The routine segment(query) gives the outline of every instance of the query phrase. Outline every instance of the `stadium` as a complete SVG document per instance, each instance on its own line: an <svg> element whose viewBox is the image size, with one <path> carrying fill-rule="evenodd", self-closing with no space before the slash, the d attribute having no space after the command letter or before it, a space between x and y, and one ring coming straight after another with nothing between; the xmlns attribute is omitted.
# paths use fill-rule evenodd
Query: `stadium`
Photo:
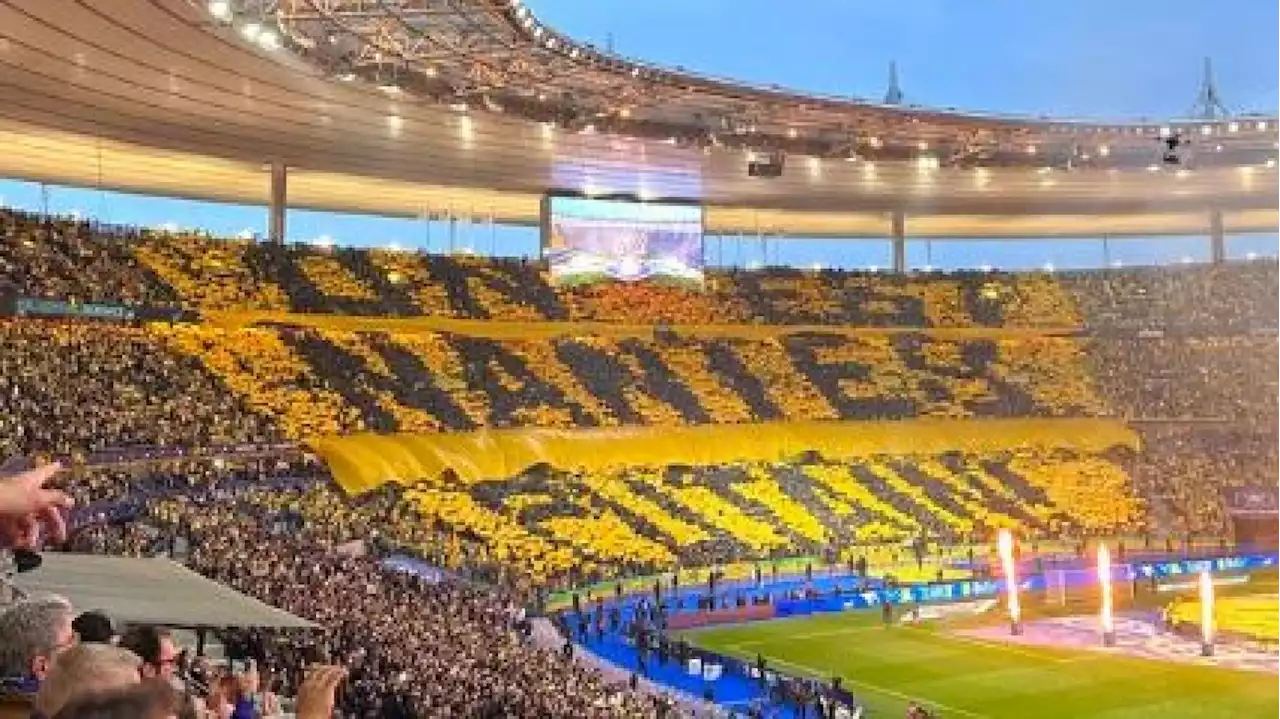
<svg viewBox="0 0 1280 719"><path fill-rule="evenodd" d="M1280 711L1277 590L1279 116L1230 108L1211 62L1191 53L1183 112L1130 121L922 106L894 63L873 99L713 75L569 31L589 11L543 0L0 0L0 717L778 718L1265 717ZM1151 21L1167 31L1195 23L1174 14ZM743 40L769 56L771 37Z"/></svg>

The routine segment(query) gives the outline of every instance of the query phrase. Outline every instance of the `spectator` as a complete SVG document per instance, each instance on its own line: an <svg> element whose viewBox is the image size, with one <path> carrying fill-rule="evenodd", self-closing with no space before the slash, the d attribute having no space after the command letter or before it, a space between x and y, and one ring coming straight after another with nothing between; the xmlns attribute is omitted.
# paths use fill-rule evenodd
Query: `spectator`
<svg viewBox="0 0 1280 719"><path fill-rule="evenodd" d="M64 598L51 597L23 601L5 608L0 615L0 719L20 718L26 719L30 716L33 701L42 681L47 677L58 653L76 645L75 633L71 626L73 609Z"/></svg>
<svg viewBox="0 0 1280 719"><path fill-rule="evenodd" d="M54 716L65 705L79 698L135 685L140 682L141 659L132 652L117 647L101 644L80 644L60 653L55 660L47 677L41 684L36 696L35 707L43 716Z"/></svg>
<svg viewBox="0 0 1280 719"><path fill-rule="evenodd" d="M129 627L120 638L119 646L132 652L142 659L140 670L143 678L158 678L169 682L174 678L178 653L170 631L146 625Z"/></svg>
<svg viewBox="0 0 1280 719"><path fill-rule="evenodd" d="M88 643L115 644L116 634L111 620L104 613L97 611L82 612L73 622L72 626L75 631L80 642Z"/></svg>
<svg viewBox="0 0 1280 719"><path fill-rule="evenodd" d="M85 695L66 704L52 719L183 719L194 717L193 713L184 709L181 701L172 688L161 682L147 681L128 688Z"/></svg>

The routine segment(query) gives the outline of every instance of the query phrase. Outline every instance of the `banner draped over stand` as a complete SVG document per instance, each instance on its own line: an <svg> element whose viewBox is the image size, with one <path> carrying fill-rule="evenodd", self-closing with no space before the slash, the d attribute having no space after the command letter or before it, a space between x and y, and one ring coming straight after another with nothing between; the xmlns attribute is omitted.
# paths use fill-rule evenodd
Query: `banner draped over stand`
<svg viewBox="0 0 1280 719"><path fill-rule="evenodd" d="M452 472L463 482L511 477L536 464L591 470L630 466L683 464L702 465L742 462L782 462L809 451L833 460L888 454L938 454L952 451L983 452L1030 448L1100 452L1116 446L1138 448L1138 436L1120 421L1092 419L951 420L941 419L889 422L791 422L683 427L628 427L622 428L481 430L463 433L331 436L312 439L306 443L327 462L336 480L347 492L362 493L391 482L410 484Z"/></svg>

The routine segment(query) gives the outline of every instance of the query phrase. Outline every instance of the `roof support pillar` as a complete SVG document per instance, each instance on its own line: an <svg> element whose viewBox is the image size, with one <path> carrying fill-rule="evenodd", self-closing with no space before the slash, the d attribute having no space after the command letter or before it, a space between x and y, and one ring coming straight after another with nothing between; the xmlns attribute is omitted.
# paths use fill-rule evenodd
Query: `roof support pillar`
<svg viewBox="0 0 1280 719"><path fill-rule="evenodd" d="M892 246L892 270L896 273L905 273L907 269L905 229L905 213L900 210L894 210L891 216L890 227L890 235Z"/></svg>
<svg viewBox="0 0 1280 719"><path fill-rule="evenodd" d="M1209 232L1211 261L1215 264L1223 263L1226 259L1226 252L1223 219L1221 210L1215 208L1210 211L1209 218Z"/></svg>
<svg viewBox="0 0 1280 719"><path fill-rule="evenodd" d="M287 196L287 167L282 161L276 160L270 164L270 185L268 238L272 243L284 244L286 235L286 219L288 203Z"/></svg>

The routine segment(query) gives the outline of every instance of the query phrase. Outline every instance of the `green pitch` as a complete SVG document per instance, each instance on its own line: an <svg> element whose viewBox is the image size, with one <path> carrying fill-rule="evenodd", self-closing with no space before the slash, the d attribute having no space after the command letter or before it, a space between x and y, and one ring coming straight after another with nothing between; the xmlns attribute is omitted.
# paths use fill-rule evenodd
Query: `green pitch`
<svg viewBox="0 0 1280 719"><path fill-rule="evenodd" d="M792 673L822 677L841 676L845 687L868 707L868 719L901 718L910 700L932 707L944 719L1077 719L1088 717L1107 719L1220 719L1276 718L1279 699L1276 674L1254 673L1112 656L1077 650L1004 645L948 635L944 624L883 627L878 612L852 612L693 631L685 634L693 644L748 659L762 653L774 667Z"/></svg>

